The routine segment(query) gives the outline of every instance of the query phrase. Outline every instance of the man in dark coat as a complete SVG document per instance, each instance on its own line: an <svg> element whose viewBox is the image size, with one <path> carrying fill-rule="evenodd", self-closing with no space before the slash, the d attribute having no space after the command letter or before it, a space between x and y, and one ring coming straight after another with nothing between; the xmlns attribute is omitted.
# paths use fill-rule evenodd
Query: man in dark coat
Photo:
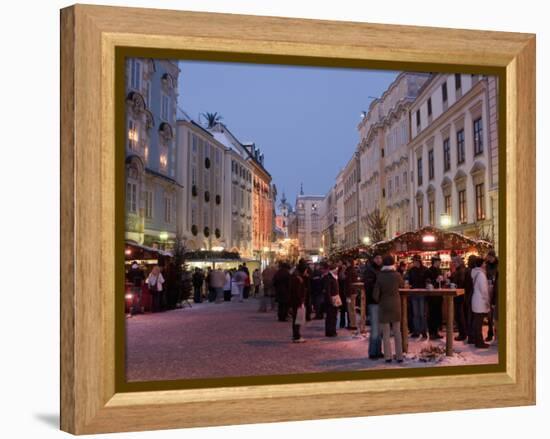
<svg viewBox="0 0 550 439"><path fill-rule="evenodd" d="M297 320L299 310L304 313L304 320L305 318L305 304L307 292L306 278L307 266L304 262L304 264L298 264L295 271L292 274L290 280L290 310L292 318L292 341L296 343L305 341L301 336L300 329L302 322Z"/></svg>
<svg viewBox="0 0 550 439"><path fill-rule="evenodd" d="M457 341L463 341L467 338L465 314L464 309L464 294L459 296L455 296L453 300L454 301L455 321L457 325L459 334L455 339ZM455 268L450 279L451 283L455 284L456 288L464 289L465 281L465 268L464 263L461 257L457 256L451 261Z"/></svg>
<svg viewBox="0 0 550 439"><path fill-rule="evenodd" d="M439 332L442 322L442 310L443 300L442 296L428 296L428 327L430 339L441 339L442 337ZM426 273L426 280L434 286L434 288L440 288L443 277L442 276L442 272L440 268L441 259L437 256L433 256L431 261L432 265L428 269Z"/></svg>
<svg viewBox="0 0 550 439"><path fill-rule="evenodd" d="M359 280L358 273L355 265L355 261L351 260L347 265L345 273L345 295L347 304L348 312L348 325L347 329L352 330L356 330L357 328L355 307L358 294L358 290L356 284Z"/></svg>
<svg viewBox="0 0 550 439"><path fill-rule="evenodd" d="M366 265L363 278L365 288L367 309L370 326L370 328L368 355L370 359L378 359L383 357L382 352L382 339L380 334L378 302L373 295L376 280L382 266L382 256L376 252L370 259L369 263Z"/></svg>
<svg viewBox="0 0 550 439"><path fill-rule="evenodd" d="M323 319L323 303L324 305L323 288L322 273L320 269L318 264L316 264L312 273L310 281L310 293L312 300L315 313L315 319Z"/></svg>
<svg viewBox="0 0 550 439"><path fill-rule="evenodd" d="M494 250L490 250L487 255L486 260L486 272L489 285L491 304L491 310L488 314L488 333L485 341L491 341L494 337L494 329L496 317L495 316L497 310L498 302L498 259Z"/></svg>
<svg viewBox="0 0 550 439"><path fill-rule="evenodd" d="M132 285L132 290L136 299L133 300L133 305L130 311L132 315L134 314L141 313L142 305L142 293L143 283L145 279L145 275L143 271L139 267L135 260L127 274L127 279Z"/></svg>
<svg viewBox="0 0 550 439"><path fill-rule="evenodd" d="M339 290L337 268L336 266L330 266L325 262L321 263L321 268L323 275L323 288L324 298L326 306L325 333L326 337L333 337L337 336L337 329L336 331L337 321L338 307L334 306L333 301L336 296L339 296Z"/></svg>
<svg viewBox="0 0 550 439"><path fill-rule="evenodd" d="M201 293L203 283L204 281L204 276L200 269L197 266L193 275L192 280L193 285L194 289L194 299L193 299L195 303L199 303L202 302L202 291Z"/></svg>
<svg viewBox="0 0 550 439"><path fill-rule="evenodd" d="M278 306L278 320L283 322L287 321L289 308L290 296L290 265L284 262L280 264L280 268L275 274L273 278L273 286L275 289Z"/></svg>
<svg viewBox="0 0 550 439"><path fill-rule="evenodd" d="M425 301L425 296L415 294L411 294L410 301L412 312L412 337L417 337L421 336L423 339L427 339L427 327ZM408 280L411 289L426 289L426 274L427 268L422 263L420 255L416 254L413 257L413 265L408 273Z"/></svg>

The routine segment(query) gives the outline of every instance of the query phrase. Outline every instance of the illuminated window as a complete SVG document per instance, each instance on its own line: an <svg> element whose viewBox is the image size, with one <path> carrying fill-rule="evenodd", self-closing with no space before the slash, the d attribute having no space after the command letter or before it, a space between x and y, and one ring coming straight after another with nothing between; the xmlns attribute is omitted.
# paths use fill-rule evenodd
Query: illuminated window
<svg viewBox="0 0 550 439"><path fill-rule="evenodd" d="M136 123L131 119L129 119L128 122L128 143L129 149L136 151L137 150L138 140L138 132Z"/></svg>
<svg viewBox="0 0 550 439"><path fill-rule="evenodd" d="M452 212L452 202L451 195L447 195L444 197L445 213L450 216Z"/></svg>
<svg viewBox="0 0 550 439"><path fill-rule="evenodd" d="M466 191L461 189L458 193L459 209L459 222L462 224L467 222L466 198Z"/></svg>
<svg viewBox="0 0 550 439"><path fill-rule="evenodd" d="M480 183L480 184L475 185L476 199L476 217L478 221L486 219L485 218L485 200L484 187L484 183Z"/></svg>
<svg viewBox="0 0 550 439"><path fill-rule="evenodd" d="M429 224L433 226L434 224L435 226L435 204L434 200L432 200L428 202L429 214Z"/></svg>

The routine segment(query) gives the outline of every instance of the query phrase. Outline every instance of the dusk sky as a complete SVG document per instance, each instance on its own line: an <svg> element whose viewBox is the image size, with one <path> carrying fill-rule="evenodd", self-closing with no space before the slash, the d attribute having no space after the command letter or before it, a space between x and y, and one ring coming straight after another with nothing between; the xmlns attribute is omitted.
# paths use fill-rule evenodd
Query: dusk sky
<svg viewBox="0 0 550 439"><path fill-rule="evenodd" d="M223 121L236 137L243 142L252 141L264 152L266 169L270 172L277 187L279 201L284 190L289 201L293 204L302 182L305 194L324 195L334 183L336 175L351 157L359 139L357 128L362 110L367 110L371 100L370 96L379 97L396 76L397 72L333 68L323 68L184 61L180 63L180 76L178 105L197 121L201 112L216 112L222 115Z"/></svg>

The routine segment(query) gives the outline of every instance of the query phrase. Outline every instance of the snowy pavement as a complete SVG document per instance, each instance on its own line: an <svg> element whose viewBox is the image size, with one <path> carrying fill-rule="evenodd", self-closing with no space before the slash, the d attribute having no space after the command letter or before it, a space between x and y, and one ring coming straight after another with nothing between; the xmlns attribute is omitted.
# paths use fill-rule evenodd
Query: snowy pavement
<svg viewBox="0 0 550 439"><path fill-rule="evenodd" d="M338 337L328 338L324 336L324 320L314 320L307 324L301 335L306 339L306 343L296 344L291 342L291 324L276 321L276 312L258 313L259 299L251 298L242 303L234 302L192 304L194 307L153 314L140 315L127 319L127 354L126 369L128 381L145 381L267 375L376 369L485 364L494 364L498 362L498 354L496 342L487 350L477 349L462 342L454 342L455 355L451 358L440 354L435 361L423 361L419 354L422 349L431 346L445 348L445 339L434 341L420 341L409 339L409 351L405 356L405 361L400 364L368 359L368 340L345 329L338 329Z"/></svg>

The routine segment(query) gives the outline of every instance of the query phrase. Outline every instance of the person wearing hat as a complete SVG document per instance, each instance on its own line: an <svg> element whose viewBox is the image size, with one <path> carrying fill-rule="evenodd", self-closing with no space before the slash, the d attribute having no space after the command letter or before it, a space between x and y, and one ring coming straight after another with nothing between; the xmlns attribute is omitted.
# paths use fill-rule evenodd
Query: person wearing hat
<svg viewBox="0 0 550 439"><path fill-rule="evenodd" d="M427 300L428 306L428 327L430 339L434 340L443 338L439 333L442 322L442 310L443 300L442 296L429 296ZM440 268L441 260L438 254L431 258L431 264L426 273L426 283L431 283L434 288L441 288L441 283L443 279L442 272Z"/></svg>
<svg viewBox="0 0 550 439"><path fill-rule="evenodd" d="M383 265L380 272L377 277L373 292L373 298L379 303L379 320L383 336L383 348L385 361L389 364L392 360L391 337L391 332L393 331L396 361L403 362L402 338L401 333L401 302L399 288L403 286L403 279L401 275L397 273L394 265L395 263L393 256L388 255L383 258Z"/></svg>
<svg viewBox="0 0 550 439"><path fill-rule="evenodd" d="M427 329L426 310L425 295L410 294L410 300L412 311L412 328L413 330L411 336L416 338L420 337L425 340L427 339ZM423 264L419 254L415 254L412 259L413 265L408 273L409 286L413 289L424 289L426 285L426 275L427 269Z"/></svg>

